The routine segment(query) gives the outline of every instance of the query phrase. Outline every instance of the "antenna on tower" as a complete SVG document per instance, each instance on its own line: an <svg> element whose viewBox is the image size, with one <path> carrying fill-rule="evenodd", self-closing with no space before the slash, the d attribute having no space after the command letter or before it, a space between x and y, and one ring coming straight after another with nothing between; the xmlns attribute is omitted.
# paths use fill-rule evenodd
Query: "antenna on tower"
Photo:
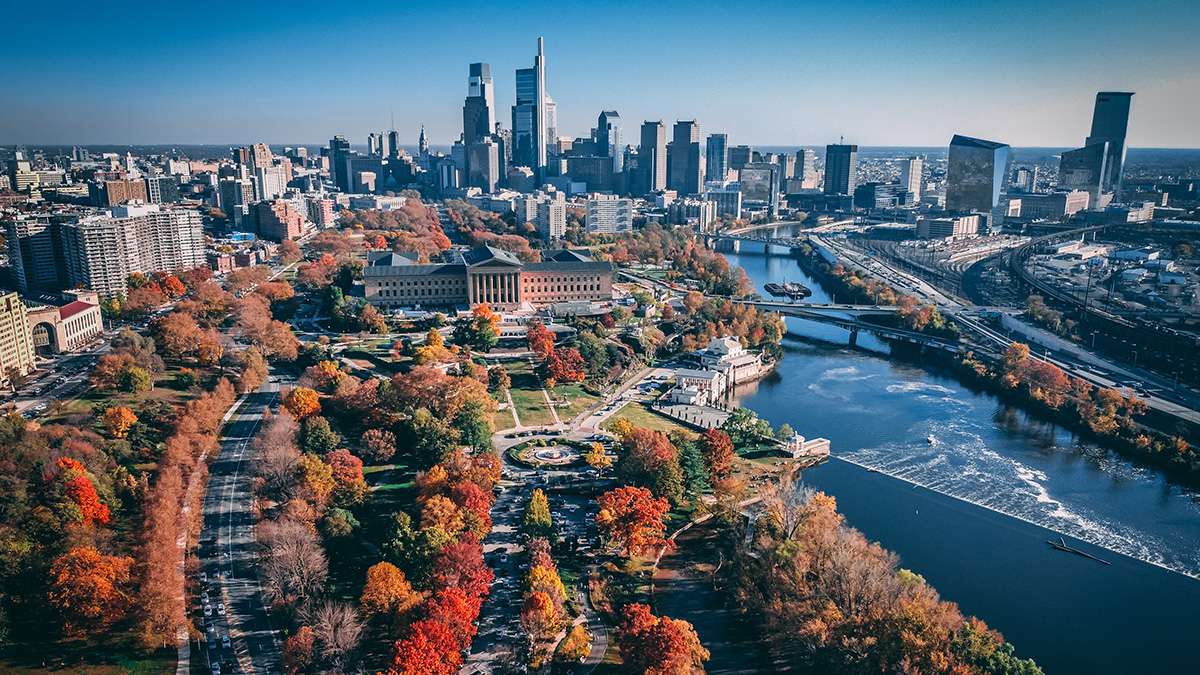
<svg viewBox="0 0 1200 675"><path fill-rule="evenodd" d="M391 126L390 130L395 132L394 123L394 107L392 107L391 110Z"/></svg>
<svg viewBox="0 0 1200 675"><path fill-rule="evenodd" d="M844 136L840 135L839 138L839 145L844 145Z"/></svg>

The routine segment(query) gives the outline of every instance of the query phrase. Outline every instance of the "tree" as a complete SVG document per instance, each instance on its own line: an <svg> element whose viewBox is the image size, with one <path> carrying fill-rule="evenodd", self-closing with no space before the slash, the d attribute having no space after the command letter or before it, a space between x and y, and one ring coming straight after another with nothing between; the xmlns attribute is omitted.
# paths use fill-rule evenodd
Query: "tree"
<svg viewBox="0 0 1200 675"><path fill-rule="evenodd" d="M795 434L793 428L788 424L784 422L775 432L775 438L781 441L785 441Z"/></svg>
<svg viewBox="0 0 1200 675"><path fill-rule="evenodd" d="M721 427L729 436L735 445L743 445L754 442L763 437L768 437L772 435L769 424L764 420L760 420L756 413L745 408L735 408Z"/></svg>
<svg viewBox="0 0 1200 675"><path fill-rule="evenodd" d="M548 501L542 489L535 489L531 494L529 500L526 505L522 520L522 530L532 538L544 538L548 539L553 536L553 530Z"/></svg>
<svg viewBox="0 0 1200 675"><path fill-rule="evenodd" d="M703 294L696 291L688 291L685 295L681 302L688 316L692 316L704 305L705 301Z"/></svg>
<svg viewBox="0 0 1200 675"><path fill-rule="evenodd" d="M318 393L309 388L298 387L289 392L283 400L283 405L295 419L301 420L320 413L321 407Z"/></svg>
<svg viewBox="0 0 1200 675"><path fill-rule="evenodd" d="M414 412L409 423L412 436L411 448L420 466L432 466L459 449L459 432L446 421L433 415L430 410L422 408Z"/></svg>
<svg viewBox="0 0 1200 675"><path fill-rule="evenodd" d="M606 454L602 445L598 443L593 443L592 448L585 457L585 461L600 473L605 469L611 467L612 463L612 459Z"/></svg>
<svg viewBox="0 0 1200 675"><path fill-rule="evenodd" d="M317 456L312 454L305 454L300 457L297 466L297 483L309 502L323 503L329 496L336 484L332 475L332 469Z"/></svg>
<svg viewBox="0 0 1200 675"><path fill-rule="evenodd" d="M701 446L702 458L711 483L716 483L730 473L735 455L732 441L727 433L718 429L709 429L702 435Z"/></svg>
<svg viewBox="0 0 1200 675"><path fill-rule="evenodd" d="M411 625L405 639L396 642L393 648L388 675L452 675L458 671L462 658L457 642L452 632L445 624L430 620L422 620Z"/></svg>
<svg viewBox="0 0 1200 675"><path fill-rule="evenodd" d="M533 320L528 325L527 336L528 346L539 358L544 359L548 357L554 350L554 335L548 331L540 320Z"/></svg>
<svg viewBox="0 0 1200 675"><path fill-rule="evenodd" d="M301 626L296 633L288 637L285 642L282 653L283 669L289 675L300 675L308 672L313 663L313 656L314 638L313 629L309 626Z"/></svg>
<svg viewBox="0 0 1200 675"><path fill-rule="evenodd" d="M511 378L507 370L502 366L497 365L488 370L489 390L497 392L502 398L506 391L511 388Z"/></svg>
<svg viewBox="0 0 1200 675"><path fill-rule="evenodd" d="M130 603L128 589L134 562L132 558L101 555L96 549L77 547L56 558L49 570L49 604L59 615L67 634L82 634L100 631L123 619Z"/></svg>
<svg viewBox="0 0 1200 675"><path fill-rule="evenodd" d="M490 448L493 429L490 414L486 414L481 404L475 400L468 400L460 408L454 419L453 426L459 430L459 443L470 447L481 452Z"/></svg>
<svg viewBox="0 0 1200 675"><path fill-rule="evenodd" d="M404 619L421 601L421 594L415 591L405 577L404 573L389 562L380 562L370 568L367 573L367 579L360 600L360 607L364 615L369 619L382 621L390 628L396 628Z"/></svg>
<svg viewBox="0 0 1200 675"><path fill-rule="evenodd" d="M130 408L122 406L108 408L104 414L103 423L110 434L115 438L122 439L126 437L131 426L138 422L138 417L134 414Z"/></svg>
<svg viewBox="0 0 1200 675"><path fill-rule="evenodd" d="M617 629L616 640L620 648L623 661L630 671L650 675L688 675L704 673L703 663L709 659L710 653L700 643L692 625L686 621L654 616L647 605L634 603L624 607L621 613L622 619Z"/></svg>
<svg viewBox="0 0 1200 675"><path fill-rule="evenodd" d="M307 524L287 520L277 522L265 521L258 526L259 539L263 552L259 568L262 574L264 594L268 601L290 610L302 608L323 591L328 574L328 562L316 535Z"/></svg>
<svg viewBox="0 0 1200 675"><path fill-rule="evenodd" d="M181 312L173 312L162 317L155 319L151 324L150 329L158 348L165 356L181 357L193 355L198 351L203 336L203 332L192 315Z"/></svg>
<svg viewBox="0 0 1200 675"><path fill-rule="evenodd" d="M296 241L290 239L286 239L281 242L279 249L279 257L281 262L285 265L290 265L302 259L302 252L300 246Z"/></svg>
<svg viewBox="0 0 1200 675"><path fill-rule="evenodd" d="M348 602L324 601L311 614L312 621L314 661L322 671L347 672L355 661L355 655L361 640L362 625L354 608Z"/></svg>
<svg viewBox="0 0 1200 675"><path fill-rule="evenodd" d="M669 504L665 498L655 499L649 490L641 487L620 487L606 493L598 499L601 510L596 519L597 526L604 537L610 541L619 542L625 550L625 555L642 555L666 544L663 538L665 527L663 519L669 508Z"/></svg>
<svg viewBox="0 0 1200 675"><path fill-rule="evenodd" d="M369 429L362 435L360 442L368 457L377 462L385 462L391 459L396 450L396 437L391 431L376 429Z"/></svg>
<svg viewBox="0 0 1200 675"><path fill-rule="evenodd" d="M553 601L548 594L541 592L533 592L526 597L520 616L522 624L530 635L539 638L547 638L556 631L560 621L560 616Z"/></svg>
<svg viewBox="0 0 1200 675"><path fill-rule="evenodd" d="M241 354L241 363L242 369L238 381L238 392L245 393L256 391L269 376L269 368L259 349L252 344Z"/></svg>
<svg viewBox="0 0 1200 675"><path fill-rule="evenodd" d="M568 347L562 347L555 350L545 358L544 365L544 375L547 380L552 379L559 382L580 382L584 380L587 374L587 369L582 357L576 349Z"/></svg>
<svg viewBox="0 0 1200 675"><path fill-rule="evenodd" d="M480 609L480 598L469 596L462 588L451 587L439 589L427 606L429 619L441 623L449 628L461 650L469 646L476 632L474 621L478 618Z"/></svg>
<svg viewBox="0 0 1200 675"><path fill-rule="evenodd" d="M153 389L153 380L150 372L136 365L131 365L123 371L117 388L121 391L136 394Z"/></svg>
<svg viewBox="0 0 1200 675"><path fill-rule="evenodd" d="M619 439L623 441L635 428L631 421L627 418L623 417L617 417L610 422L609 426L609 430Z"/></svg>
<svg viewBox="0 0 1200 675"><path fill-rule="evenodd" d="M84 526L89 526L95 522L101 524L107 524L110 518L110 511L108 507L100 502L95 486L87 473L73 471L63 472L71 477L64 482L64 495L79 507L81 522Z"/></svg>
<svg viewBox="0 0 1200 675"><path fill-rule="evenodd" d="M335 450L341 444L341 437L331 429L329 423L324 417L316 416L302 418L299 439L299 447L303 452L323 456Z"/></svg>

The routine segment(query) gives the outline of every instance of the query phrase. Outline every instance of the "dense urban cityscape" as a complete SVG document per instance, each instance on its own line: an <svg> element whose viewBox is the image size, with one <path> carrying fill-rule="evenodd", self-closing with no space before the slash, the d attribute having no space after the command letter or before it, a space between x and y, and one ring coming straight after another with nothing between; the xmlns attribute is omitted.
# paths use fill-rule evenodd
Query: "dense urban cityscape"
<svg viewBox="0 0 1200 675"><path fill-rule="evenodd" d="M327 142L278 143L280 129L246 125L243 143L45 143L24 99L0 132L0 469L0 672L18 675L290 675L898 673L994 675L1192 671L1200 601L1200 149L1129 147L1145 128L1192 114L1139 99L1138 78L1122 77L1065 104L1081 122L1067 147L1024 147L966 111L940 147L857 144L852 125L815 145L754 144L746 128L702 128L707 98L677 101L691 119L569 110L587 79L556 65L556 54L578 65L582 47L558 29L522 43L522 68L459 60L454 138L441 117L412 121L429 94L414 86L402 95L402 119L355 136L359 123L320 116Z"/></svg>

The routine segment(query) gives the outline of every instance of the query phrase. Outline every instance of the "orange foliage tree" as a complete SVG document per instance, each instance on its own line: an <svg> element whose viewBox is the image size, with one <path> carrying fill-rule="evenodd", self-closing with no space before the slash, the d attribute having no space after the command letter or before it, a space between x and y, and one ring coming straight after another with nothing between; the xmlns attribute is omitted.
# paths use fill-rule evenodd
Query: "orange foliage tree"
<svg viewBox="0 0 1200 675"><path fill-rule="evenodd" d="M462 660L457 642L452 632L445 624L430 620L424 620L411 624L407 638L394 643L388 675L452 675L457 672Z"/></svg>
<svg viewBox="0 0 1200 675"><path fill-rule="evenodd" d="M114 623L123 619L130 603L128 588L134 562L132 558L101 555L96 549L77 547L70 550L55 560L50 569L49 603L60 615L65 633L82 634L101 630Z"/></svg>
<svg viewBox="0 0 1200 675"><path fill-rule="evenodd" d="M360 598L360 606L364 615L369 619L376 619L386 623L393 628L412 610L421 602L421 594L413 590L402 571L390 563L382 562L371 567L367 573L367 580Z"/></svg>
<svg viewBox="0 0 1200 675"><path fill-rule="evenodd" d="M580 382L585 380L587 367L581 355L576 349L568 347L562 347L553 350L551 354L546 357L544 364L544 375L547 380L552 379L558 382Z"/></svg>
<svg viewBox="0 0 1200 675"><path fill-rule="evenodd" d="M552 635L557 628L560 620L558 612L551 597L546 592L533 592L526 597L521 614L521 622L531 636L542 638Z"/></svg>
<svg viewBox="0 0 1200 675"><path fill-rule="evenodd" d="M655 499L649 489L638 487L628 486L611 490L600 497L599 502L601 510L596 519L597 527L607 539L621 543L627 555L638 555L650 552L666 543L663 537L665 526L663 519L669 508L669 502L664 498Z"/></svg>
<svg viewBox="0 0 1200 675"><path fill-rule="evenodd" d="M130 408L122 406L108 408L103 417L103 422L106 428L114 438L125 438L131 426L138 422L138 417L134 414Z"/></svg>
<svg viewBox="0 0 1200 675"><path fill-rule="evenodd" d="M540 358L545 359L554 351L554 336L544 326L540 320L529 322L527 336L529 348Z"/></svg>
<svg viewBox="0 0 1200 675"><path fill-rule="evenodd" d="M705 467L709 474L711 482L715 483L729 474L734 456L734 447L732 441L727 433L718 429L709 429L704 434L701 440L701 453Z"/></svg>
<svg viewBox="0 0 1200 675"><path fill-rule="evenodd" d="M318 394L314 390L298 386L287 394L283 401L283 406L295 419L300 420L320 413L321 407Z"/></svg>
<svg viewBox="0 0 1200 675"><path fill-rule="evenodd" d="M616 639L621 651L622 659L631 672L644 673L648 675L687 675L704 673L704 662L709 659L710 653L700 643L692 625L686 621L654 616L647 605L636 603L625 606L621 613L623 619L618 627Z"/></svg>

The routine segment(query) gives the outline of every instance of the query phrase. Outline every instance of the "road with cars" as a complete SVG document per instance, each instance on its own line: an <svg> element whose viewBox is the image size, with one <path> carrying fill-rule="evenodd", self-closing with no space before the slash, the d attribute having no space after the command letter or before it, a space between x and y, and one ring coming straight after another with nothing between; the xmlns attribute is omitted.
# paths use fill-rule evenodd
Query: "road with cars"
<svg viewBox="0 0 1200 675"><path fill-rule="evenodd" d="M276 403L280 387L279 383L269 382L248 397L231 420L221 441L219 454L211 466L203 504L203 525L198 552L199 581L202 593L197 600L196 609L205 639L205 661L212 673L255 675L281 672L280 645L263 597L257 571L257 555L254 549L253 476L254 449L252 441L263 419L263 409Z"/></svg>

